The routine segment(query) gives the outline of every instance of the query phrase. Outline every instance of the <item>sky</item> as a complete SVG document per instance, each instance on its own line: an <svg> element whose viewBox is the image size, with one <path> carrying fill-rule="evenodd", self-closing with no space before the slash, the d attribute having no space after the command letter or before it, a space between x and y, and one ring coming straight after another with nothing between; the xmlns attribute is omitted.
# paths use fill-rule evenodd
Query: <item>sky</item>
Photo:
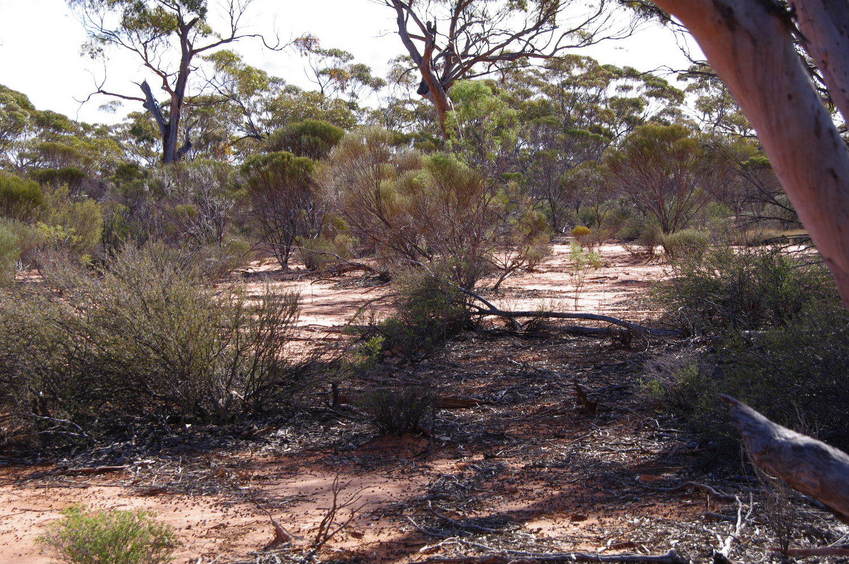
<svg viewBox="0 0 849 564"><path fill-rule="evenodd" d="M80 104L107 75L106 89L136 95L142 71L138 62L126 54L112 51L107 66L82 55L81 47L87 38L79 17L67 6L66 0L0 0L0 83L28 95L37 108L53 110L83 121L112 123L120 120L125 113L142 109L129 102L113 114L99 108L110 99L99 95L84 105ZM378 76L384 75L390 59L405 52L395 32L393 12L378 0L255 0L245 20L247 32L257 32L286 41L307 33L317 36L324 47L336 47L352 52L358 61L370 65ZM631 66L644 71L660 67L685 68L687 63L671 32L651 23L627 39L573 52L594 57L605 63ZM263 49L257 41L246 40L231 48L242 54L248 63L302 87L309 87L303 60L293 49L276 52ZM222 0L210 0L210 8L213 12Z"/></svg>

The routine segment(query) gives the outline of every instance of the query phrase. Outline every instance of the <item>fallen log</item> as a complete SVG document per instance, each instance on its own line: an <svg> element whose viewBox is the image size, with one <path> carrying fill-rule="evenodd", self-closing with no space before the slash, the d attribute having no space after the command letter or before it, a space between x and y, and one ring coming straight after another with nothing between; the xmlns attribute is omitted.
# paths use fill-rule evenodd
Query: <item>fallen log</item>
<svg viewBox="0 0 849 564"><path fill-rule="evenodd" d="M817 499L845 519L849 517L849 455L840 450L820 441L778 425L745 404L729 396L723 395L721 399L730 405L730 413L753 463L772 476L779 478L798 491Z"/></svg>
<svg viewBox="0 0 849 564"><path fill-rule="evenodd" d="M598 314L574 312L530 311L512 311L502 310L481 296L469 290L462 288L458 288L460 292L482 303L486 307L470 304L476 314L486 316L494 316L512 320L519 318L558 319L575 319L604 322L624 328L634 334L661 337L679 337L683 335L680 330L651 328L610 316Z"/></svg>

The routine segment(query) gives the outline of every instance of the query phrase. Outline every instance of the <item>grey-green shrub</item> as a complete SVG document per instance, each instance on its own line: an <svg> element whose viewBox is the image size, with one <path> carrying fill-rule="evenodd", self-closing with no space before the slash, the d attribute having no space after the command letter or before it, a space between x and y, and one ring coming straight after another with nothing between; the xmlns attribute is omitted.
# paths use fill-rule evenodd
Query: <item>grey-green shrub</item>
<svg viewBox="0 0 849 564"><path fill-rule="evenodd" d="M14 280L17 263L20 257L20 250L18 246L18 238L12 229L9 228L4 222L0 222L0 285L6 284Z"/></svg>
<svg viewBox="0 0 849 564"><path fill-rule="evenodd" d="M377 331L384 339L383 343L384 349L409 361L416 361L425 357L469 324L469 316L464 296L447 278L431 272L413 271L409 269L396 276L395 281L400 296L396 302L396 312L394 316L381 322L377 327Z"/></svg>
<svg viewBox="0 0 849 564"><path fill-rule="evenodd" d="M808 303L836 299L836 288L824 266L804 263L815 258L797 259L787 255L777 248L741 249L724 246L710 249L701 257L686 257L673 262L673 280L659 287L655 296L674 322L698 332L735 331L781 326L800 313Z"/></svg>
<svg viewBox="0 0 849 564"><path fill-rule="evenodd" d="M825 302L812 302L784 325L753 334L728 336L712 353L686 356L678 362L666 362L667 370L648 368L649 385L664 407L687 421L693 429L722 449L732 454L739 450L739 435L730 423L726 409L718 394L729 394L747 403L778 423L815 436L840 448L849 449L849 412L845 409L849 399L849 314L836 299Z"/></svg>
<svg viewBox="0 0 849 564"><path fill-rule="evenodd" d="M366 392L361 401L361 407L370 415L372 422L381 434L388 435L400 435L420 431L422 420L433 410L433 396L429 391L423 388L414 386L408 386L400 389L380 389Z"/></svg>
<svg viewBox="0 0 849 564"><path fill-rule="evenodd" d="M72 506L62 512L64 517L51 525L47 534L39 538L40 542L52 548L63 562L74 564L165 564L172 561L171 555L178 544L172 528L155 520L152 514L144 511L129 511L107 510L91 511L79 506Z"/></svg>
<svg viewBox="0 0 849 564"><path fill-rule="evenodd" d="M128 246L106 266L93 272L68 263L46 264L46 290L22 289L10 299L0 299L0 409L14 414L21 427L50 436L90 437L120 426L124 420L184 420L217 423L269 407L269 403L292 391L294 369L285 359L285 347L298 312L297 295L265 293L253 298L238 290L226 288L217 290L206 283L196 262L162 245L149 245L140 249Z"/></svg>
<svg viewBox="0 0 849 564"><path fill-rule="evenodd" d="M0 171L0 216L25 221L33 220L45 204L44 195L38 183L34 181L22 178L10 173Z"/></svg>
<svg viewBox="0 0 849 564"><path fill-rule="evenodd" d="M710 234L693 229L685 229L669 234L663 235L661 239L662 244L666 253L670 258L674 259L699 260L708 248L710 244Z"/></svg>

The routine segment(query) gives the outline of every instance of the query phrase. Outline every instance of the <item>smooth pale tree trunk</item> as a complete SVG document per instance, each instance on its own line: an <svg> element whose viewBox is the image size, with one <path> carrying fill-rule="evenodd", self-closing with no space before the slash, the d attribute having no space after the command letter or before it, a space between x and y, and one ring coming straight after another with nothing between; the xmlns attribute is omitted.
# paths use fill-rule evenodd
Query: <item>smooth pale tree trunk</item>
<svg viewBox="0 0 849 564"><path fill-rule="evenodd" d="M806 0L789 2L794 11L801 32L808 41L806 45L809 54L816 62L835 104L840 111L844 120L849 121L849 0Z"/></svg>
<svg viewBox="0 0 849 564"><path fill-rule="evenodd" d="M725 83L756 130L775 171L803 223L835 278L844 304L849 305L849 151L838 133L831 116L822 103L794 47L787 16L766 0L655 0L655 4L680 20L697 40L712 67ZM828 63L830 70L825 75L836 101L846 98L849 76L849 53L845 52L846 38L846 2L837 0L805 0L796 7L811 5L799 13L810 53ZM843 17L836 21L825 21L836 13ZM845 51L839 53L834 50L841 45Z"/></svg>

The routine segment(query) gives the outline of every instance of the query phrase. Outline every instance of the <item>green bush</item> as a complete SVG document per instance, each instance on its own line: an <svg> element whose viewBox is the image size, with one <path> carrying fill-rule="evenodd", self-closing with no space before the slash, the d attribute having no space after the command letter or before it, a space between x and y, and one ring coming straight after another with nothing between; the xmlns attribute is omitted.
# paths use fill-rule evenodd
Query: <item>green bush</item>
<svg viewBox="0 0 849 564"><path fill-rule="evenodd" d="M288 152L274 152L274 153L255 155L247 159L241 168L242 181L251 202L253 219L258 223L263 242L269 246L282 267L287 269L289 259L298 238L314 235L320 228L323 214L317 200L316 187L312 179L315 169L315 162L305 157L298 157Z"/></svg>
<svg viewBox="0 0 849 564"><path fill-rule="evenodd" d="M21 178L13 174L0 171L0 216L6 217L23 221L28 221L33 219L44 205L44 195L41 188L37 182Z"/></svg>
<svg viewBox="0 0 849 564"><path fill-rule="evenodd" d="M345 134L344 130L329 123L319 120L308 119L292 123L272 133L266 142L267 151L286 151L301 157L305 157L316 160L324 158Z"/></svg>
<svg viewBox="0 0 849 564"><path fill-rule="evenodd" d="M728 394L750 405L778 423L815 436L842 449L849 449L849 413L846 409L849 398L849 313L837 301L811 303L784 325L746 336L736 335L727 337L715 353L701 356L691 355L673 361L663 360L647 369L650 386L666 408L685 419L696 430L723 450L732 453L739 449L738 435L730 424L725 406L719 399L719 394Z"/></svg>
<svg viewBox="0 0 849 564"><path fill-rule="evenodd" d="M0 411L14 414L19 428L52 437L67 436L87 437L117 429L126 420L181 420L220 423L268 407L270 402L291 391L295 373L284 357L285 346L298 311L298 296L270 294L249 297L240 291L209 287L195 262L161 245L149 245L141 249L128 247L102 268L91 271L62 263L45 265L46 289L21 289L13 299L0 299Z"/></svg>
<svg viewBox="0 0 849 564"><path fill-rule="evenodd" d="M754 249L746 248L718 247L709 250L701 257L682 258L673 262L674 276L669 283L659 287L655 296L677 324L690 327L695 332L735 331L765 328L784 325L811 303L836 299L836 289L826 269L819 265L806 265L774 248Z"/></svg>
<svg viewBox="0 0 849 564"><path fill-rule="evenodd" d="M172 554L178 543L172 528L156 521L150 513L141 511L90 511L78 506L73 506L63 511L64 518L52 524L48 533L38 539L44 544L54 549L62 561L74 564L164 564L172 561Z"/></svg>
<svg viewBox="0 0 849 564"><path fill-rule="evenodd" d="M710 243L710 235L704 232L692 229L686 229L662 236L662 244L666 253L670 258L675 259L682 258L690 260L699 260L706 251Z"/></svg>
<svg viewBox="0 0 849 564"><path fill-rule="evenodd" d="M453 336L457 334L469 324L469 315L465 305L464 296L445 278L429 273L407 271L395 277L400 296L396 304L396 315L380 323L377 328L378 333L384 337L384 349L409 361L417 361L431 353Z"/></svg>
<svg viewBox="0 0 849 564"><path fill-rule="evenodd" d="M12 229L0 221L0 285L6 284L14 279L17 263L20 257L20 250L18 246L18 238Z"/></svg>
<svg viewBox="0 0 849 564"><path fill-rule="evenodd" d="M592 230L588 227L580 225L572 229L571 233L573 237L580 240L580 239L585 237L591 234Z"/></svg>
<svg viewBox="0 0 849 564"><path fill-rule="evenodd" d="M396 390L388 389L374 390L366 393L362 399L362 407L370 416L373 423L381 434L388 435L400 435L421 430L421 423L425 416L433 411L433 396L428 390L411 386Z"/></svg>

